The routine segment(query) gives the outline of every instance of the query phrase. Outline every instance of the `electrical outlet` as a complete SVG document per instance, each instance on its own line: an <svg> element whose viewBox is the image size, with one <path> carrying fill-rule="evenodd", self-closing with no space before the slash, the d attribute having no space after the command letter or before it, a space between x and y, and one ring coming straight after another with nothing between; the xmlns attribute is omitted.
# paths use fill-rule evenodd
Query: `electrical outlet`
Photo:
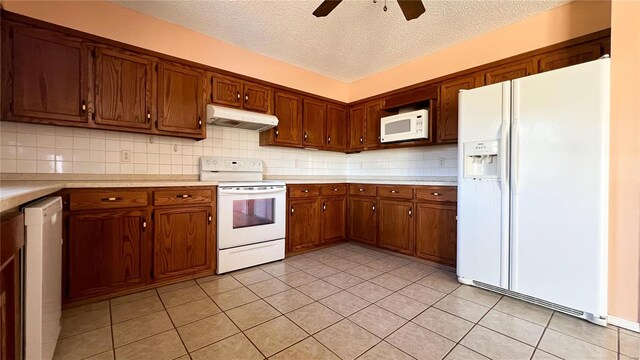
<svg viewBox="0 0 640 360"><path fill-rule="evenodd" d="M445 167L445 163L446 159L444 158L439 158L439 167Z"/></svg>
<svg viewBox="0 0 640 360"><path fill-rule="evenodd" d="M121 150L121 162L126 163L130 163L131 161L131 150Z"/></svg>

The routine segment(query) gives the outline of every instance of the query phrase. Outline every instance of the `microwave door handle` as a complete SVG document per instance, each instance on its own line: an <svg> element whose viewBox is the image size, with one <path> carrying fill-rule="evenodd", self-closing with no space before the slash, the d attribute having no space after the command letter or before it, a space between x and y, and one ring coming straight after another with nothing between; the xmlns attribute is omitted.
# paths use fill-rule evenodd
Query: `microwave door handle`
<svg viewBox="0 0 640 360"><path fill-rule="evenodd" d="M218 192L219 195L246 195L259 194L280 193L285 192L285 188L276 188L276 189L254 190L237 190L219 189Z"/></svg>

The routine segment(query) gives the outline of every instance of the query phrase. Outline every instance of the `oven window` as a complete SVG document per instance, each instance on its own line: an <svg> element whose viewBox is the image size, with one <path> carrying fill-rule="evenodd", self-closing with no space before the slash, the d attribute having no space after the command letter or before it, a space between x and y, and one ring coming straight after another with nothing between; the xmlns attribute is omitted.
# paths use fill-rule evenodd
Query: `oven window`
<svg viewBox="0 0 640 360"><path fill-rule="evenodd" d="M274 216L275 198L268 198L266 199L238 200L233 200L233 229L265 225L274 223Z"/></svg>
<svg viewBox="0 0 640 360"><path fill-rule="evenodd" d="M402 133L406 133L411 131L411 120L409 119L405 119L403 120L395 120L389 123L385 124L385 135L390 135Z"/></svg>

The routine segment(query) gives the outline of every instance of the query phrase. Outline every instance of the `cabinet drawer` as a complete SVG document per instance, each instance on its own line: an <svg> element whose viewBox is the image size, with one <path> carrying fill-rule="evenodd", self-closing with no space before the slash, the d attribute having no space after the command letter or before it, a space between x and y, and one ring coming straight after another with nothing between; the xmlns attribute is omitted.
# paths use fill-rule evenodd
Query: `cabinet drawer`
<svg viewBox="0 0 640 360"><path fill-rule="evenodd" d="M422 200L444 202L457 202L457 187L453 186L448 187L423 187L416 189L416 197L418 200Z"/></svg>
<svg viewBox="0 0 640 360"><path fill-rule="evenodd" d="M320 185L292 185L288 186L289 192L289 198L302 198L318 196L320 195Z"/></svg>
<svg viewBox="0 0 640 360"><path fill-rule="evenodd" d="M105 190L99 191L72 193L70 195L70 210L114 209L115 208L126 208L147 206L148 202L148 195L146 191L133 191L111 190Z"/></svg>
<svg viewBox="0 0 640 360"><path fill-rule="evenodd" d="M346 195L347 193L347 186L344 184L326 184L321 186L321 194L324 196L337 196Z"/></svg>
<svg viewBox="0 0 640 360"><path fill-rule="evenodd" d="M377 187L376 185L366 184L350 184L349 187L349 195L370 196L375 197L377 194Z"/></svg>
<svg viewBox="0 0 640 360"><path fill-rule="evenodd" d="M212 190L208 189L188 189L171 189L155 191L153 197L153 204L156 206L174 205L187 204L210 204L212 201Z"/></svg>
<svg viewBox="0 0 640 360"><path fill-rule="evenodd" d="M413 187L401 186L378 186L378 193L380 197L386 198L409 199L413 199L413 191L414 191Z"/></svg>

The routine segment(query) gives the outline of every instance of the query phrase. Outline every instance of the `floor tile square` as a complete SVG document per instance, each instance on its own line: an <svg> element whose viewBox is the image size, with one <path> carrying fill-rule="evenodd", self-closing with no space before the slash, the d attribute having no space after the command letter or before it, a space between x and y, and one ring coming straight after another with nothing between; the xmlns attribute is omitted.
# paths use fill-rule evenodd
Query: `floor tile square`
<svg viewBox="0 0 640 360"><path fill-rule="evenodd" d="M175 359L187 353L175 329L168 331L124 346L119 348L115 349L116 360L168 360Z"/></svg>
<svg viewBox="0 0 640 360"><path fill-rule="evenodd" d="M261 266L261 269L273 276L276 277L295 272L299 271L301 270L283 261L272 263Z"/></svg>
<svg viewBox="0 0 640 360"><path fill-rule="evenodd" d="M157 295L149 297L139 298L139 299L117 304L111 306L111 312L112 322L116 323L131 319L140 316L163 310L164 310L164 306Z"/></svg>
<svg viewBox="0 0 640 360"><path fill-rule="evenodd" d="M212 300L224 311L252 302L259 299L257 295L256 295L248 289L244 287L214 295L210 295Z"/></svg>
<svg viewBox="0 0 640 360"><path fill-rule="evenodd" d="M196 360L209 360L213 359L236 360L259 360L264 358L260 352L253 345L244 334L240 333L222 340L191 353L191 359Z"/></svg>
<svg viewBox="0 0 640 360"><path fill-rule="evenodd" d="M350 257L346 258L347 260L360 264L366 264L375 261L379 259L379 257L374 256L367 254L360 254Z"/></svg>
<svg viewBox="0 0 640 360"><path fill-rule="evenodd" d="M495 293L486 290L471 286L466 285L462 285L459 287L450 294L476 303L487 307L491 307L495 305L502 297L502 295Z"/></svg>
<svg viewBox="0 0 640 360"><path fill-rule="evenodd" d="M434 272L436 269L428 269L410 265L405 265L388 273L394 276L398 277L411 282L414 282Z"/></svg>
<svg viewBox="0 0 640 360"><path fill-rule="evenodd" d="M453 315L447 313L432 307L422 313L412 320L415 323L455 342L460 341L474 325L473 323Z"/></svg>
<svg viewBox="0 0 640 360"><path fill-rule="evenodd" d="M81 359L108 351L112 348L111 333L111 327L102 327L104 328L97 329L74 336L59 340L57 343L54 355L54 360L70 360Z"/></svg>
<svg viewBox="0 0 640 360"><path fill-rule="evenodd" d="M341 272L324 278L324 281L328 282L334 285L343 289L347 289L362 282L362 279L352 275L345 272Z"/></svg>
<svg viewBox="0 0 640 360"><path fill-rule="evenodd" d="M552 310L536 305L505 296L495 305L494 309L502 312L534 323L546 327L553 312Z"/></svg>
<svg viewBox="0 0 640 360"><path fill-rule="evenodd" d="M533 356L531 360L562 360L562 359L551 354L545 352L539 349L536 349Z"/></svg>
<svg viewBox="0 0 640 360"><path fill-rule="evenodd" d="M290 258L285 258L285 262L290 265L302 270L308 269L315 266L317 266L323 264L319 262L311 259L305 258L301 255L297 255L299 256L294 256Z"/></svg>
<svg viewBox="0 0 640 360"><path fill-rule="evenodd" d="M509 315L495 310L491 310L483 317L479 324L485 327L515 339L535 347L543 333L544 327Z"/></svg>
<svg viewBox="0 0 640 360"><path fill-rule="evenodd" d="M297 290L314 299L317 300L330 296L341 291L342 290L338 287L322 280L319 280L297 287Z"/></svg>
<svg viewBox="0 0 640 360"><path fill-rule="evenodd" d="M230 336L240 332L240 331L224 313L220 313L191 323L177 328L177 330L188 351L191 352Z"/></svg>
<svg viewBox="0 0 640 360"><path fill-rule="evenodd" d="M367 262L367 266L373 268L382 272L388 272L396 269L405 265L391 260L388 258L384 258L368 263Z"/></svg>
<svg viewBox="0 0 640 360"><path fill-rule="evenodd" d="M452 295L448 295L432 306L439 309L467 320L476 323L489 311L489 308Z"/></svg>
<svg viewBox="0 0 640 360"><path fill-rule="evenodd" d="M317 280L317 278L303 271L298 271L300 272L289 273L278 277L279 280L285 283L290 286L295 287L301 286L301 285L312 282Z"/></svg>
<svg viewBox="0 0 640 360"><path fill-rule="evenodd" d="M242 331L247 329L265 322L281 315L278 311L262 300L259 300L254 302L235 308L226 312L227 315Z"/></svg>
<svg viewBox="0 0 640 360"><path fill-rule="evenodd" d="M90 357L86 358L86 360L114 360L115 356L113 348L112 350L107 351ZM176 359L179 360L181 359Z"/></svg>
<svg viewBox="0 0 640 360"><path fill-rule="evenodd" d="M342 271L332 267L322 264L317 266L306 269L304 271L316 277L321 279L338 273Z"/></svg>
<svg viewBox="0 0 640 360"><path fill-rule="evenodd" d="M253 270L236 274L232 274L233 277L241 283L246 286L270 279L273 277L266 272L258 268Z"/></svg>
<svg viewBox="0 0 640 360"><path fill-rule="evenodd" d="M369 267L365 265L361 265L356 267L345 270L345 272L358 277L364 280L368 280L374 277L378 276L382 274L382 272L373 268Z"/></svg>
<svg viewBox="0 0 640 360"><path fill-rule="evenodd" d="M613 360L617 358L617 354L614 352L601 347L564 334L548 328L545 332L538 346L539 349L556 356L565 359L588 359Z"/></svg>
<svg viewBox="0 0 640 360"><path fill-rule="evenodd" d="M345 291L342 291L321 300L319 302L328 307L334 311L345 317L350 315L362 309L370 304L369 302L358 297Z"/></svg>
<svg viewBox="0 0 640 360"><path fill-rule="evenodd" d="M209 296L211 296L244 287L241 283L231 276L226 276L228 277L223 277L202 283L198 284Z"/></svg>
<svg viewBox="0 0 640 360"><path fill-rule="evenodd" d="M606 348L613 351L618 351L618 342L617 331L609 328L596 325L585 320L557 312L555 312L548 326L549 328L565 334L593 344Z"/></svg>
<svg viewBox="0 0 640 360"><path fill-rule="evenodd" d="M62 310L62 318L69 317L100 309L109 308L110 306L109 300L105 300L96 302L70 308Z"/></svg>
<svg viewBox="0 0 640 360"><path fill-rule="evenodd" d="M347 289L347 291L372 303L377 301L393 293L392 291L385 288L379 285L366 281Z"/></svg>
<svg viewBox="0 0 640 360"><path fill-rule="evenodd" d="M179 305L201 299L207 296L205 292L197 285L185 287L175 290L173 290L160 293L159 295L165 307L168 308L174 307Z"/></svg>
<svg viewBox="0 0 640 360"><path fill-rule="evenodd" d="M167 309L167 311L173 323L177 327L220 313L221 311L213 301L207 297L193 302L180 305Z"/></svg>
<svg viewBox="0 0 640 360"><path fill-rule="evenodd" d="M112 325L114 347L117 348L130 343L173 329L174 327L166 311L161 311L146 315Z"/></svg>
<svg viewBox="0 0 640 360"><path fill-rule="evenodd" d="M137 300L148 297L152 297L157 296L158 292L154 289L138 292L131 294L122 296L115 298L109 300L111 305L111 306L116 305L135 300Z"/></svg>
<svg viewBox="0 0 640 360"><path fill-rule="evenodd" d="M61 318L61 330L58 339L62 339L107 326L111 325L110 310L108 306L106 307L98 308L94 310L81 312L76 312L76 315L64 317Z"/></svg>
<svg viewBox="0 0 640 360"><path fill-rule="evenodd" d="M268 357L273 355L282 350L302 340L308 336L305 332L286 317L281 316L245 331L245 335L253 342L262 353Z"/></svg>
<svg viewBox="0 0 640 360"><path fill-rule="evenodd" d="M272 306L282 313L287 313L308 304L314 302L314 300L295 289L291 289L286 291L270 296L264 299L266 301Z"/></svg>
<svg viewBox="0 0 640 360"><path fill-rule="evenodd" d="M398 330L389 336L386 341L408 354L418 359L442 359L455 345L455 343L433 332L419 326L413 323L409 322Z"/></svg>
<svg viewBox="0 0 640 360"><path fill-rule="evenodd" d="M309 259L323 263L330 261L338 260L342 258L331 254L328 252L319 251L315 251L307 254L306 258ZM321 266L323 265L319 265L317 266Z"/></svg>
<svg viewBox="0 0 640 360"><path fill-rule="evenodd" d="M492 359L498 360L503 359L507 360L520 359L530 359L533 353L534 348L523 343L493 331L480 326L475 326L462 340L460 344L472 350Z"/></svg>
<svg viewBox="0 0 640 360"><path fill-rule="evenodd" d="M425 277L417 281L418 284L429 287L442 292L449 293L453 291L458 288L461 284L457 280L456 274L448 271L440 270Z"/></svg>
<svg viewBox="0 0 640 360"><path fill-rule="evenodd" d="M355 313L348 317L349 320L362 327L366 330L379 337L384 338L399 328L407 322L407 320L384 309L376 305L373 304Z"/></svg>
<svg viewBox="0 0 640 360"><path fill-rule="evenodd" d="M619 336L620 348L620 353L628 356L633 357L640 358L640 337L637 337L624 332L620 332Z"/></svg>
<svg viewBox="0 0 640 360"><path fill-rule="evenodd" d="M445 358L445 360L490 360L490 359L461 345L457 345Z"/></svg>
<svg viewBox="0 0 640 360"><path fill-rule="evenodd" d="M408 355L397 348L391 345L385 341L382 341L362 355L362 356L357 359L360 360L413 360L414 358Z"/></svg>
<svg viewBox="0 0 640 360"><path fill-rule="evenodd" d="M167 285L156 288L158 294L162 294L162 293L180 289L188 287L197 285L197 283L193 280L188 280L186 281L182 281L180 282Z"/></svg>
<svg viewBox="0 0 640 360"><path fill-rule="evenodd" d="M269 359L271 360L340 360L338 357L312 337L306 339L284 350Z"/></svg>
<svg viewBox="0 0 640 360"><path fill-rule="evenodd" d="M289 313L286 316L309 334L313 334L343 319L343 317L337 313L317 302L305 306Z"/></svg>
<svg viewBox="0 0 640 360"><path fill-rule="evenodd" d="M272 278L267 280L256 283L248 286L249 289L260 297L264 298L281 292L292 288L288 285L275 278Z"/></svg>
<svg viewBox="0 0 640 360"><path fill-rule="evenodd" d="M341 271L344 271L354 267L358 266L359 264L349 260L340 258L342 259L329 261L325 262L325 264Z"/></svg>
<svg viewBox="0 0 640 360"><path fill-rule="evenodd" d="M408 320L412 319L426 309L428 306L422 303L397 293L395 293L381 300L376 303L377 305L402 317Z"/></svg>
<svg viewBox="0 0 640 360"><path fill-rule="evenodd" d="M431 305L435 303L447 295L447 294L431 288L426 287L416 283L407 286L398 291L398 293L423 303L427 305Z"/></svg>
<svg viewBox="0 0 640 360"><path fill-rule="evenodd" d="M334 353L344 360L349 360L354 359L362 354L379 342L379 338L350 321L345 319L318 333L314 337Z"/></svg>
<svg viewBox="0 0 640 360"><path fill-rule="evenodd" d="M382 286L388 289L393 291L397 291L411 284L411 282L386 273L379 276L373 278L368 281Z"/></svg>

